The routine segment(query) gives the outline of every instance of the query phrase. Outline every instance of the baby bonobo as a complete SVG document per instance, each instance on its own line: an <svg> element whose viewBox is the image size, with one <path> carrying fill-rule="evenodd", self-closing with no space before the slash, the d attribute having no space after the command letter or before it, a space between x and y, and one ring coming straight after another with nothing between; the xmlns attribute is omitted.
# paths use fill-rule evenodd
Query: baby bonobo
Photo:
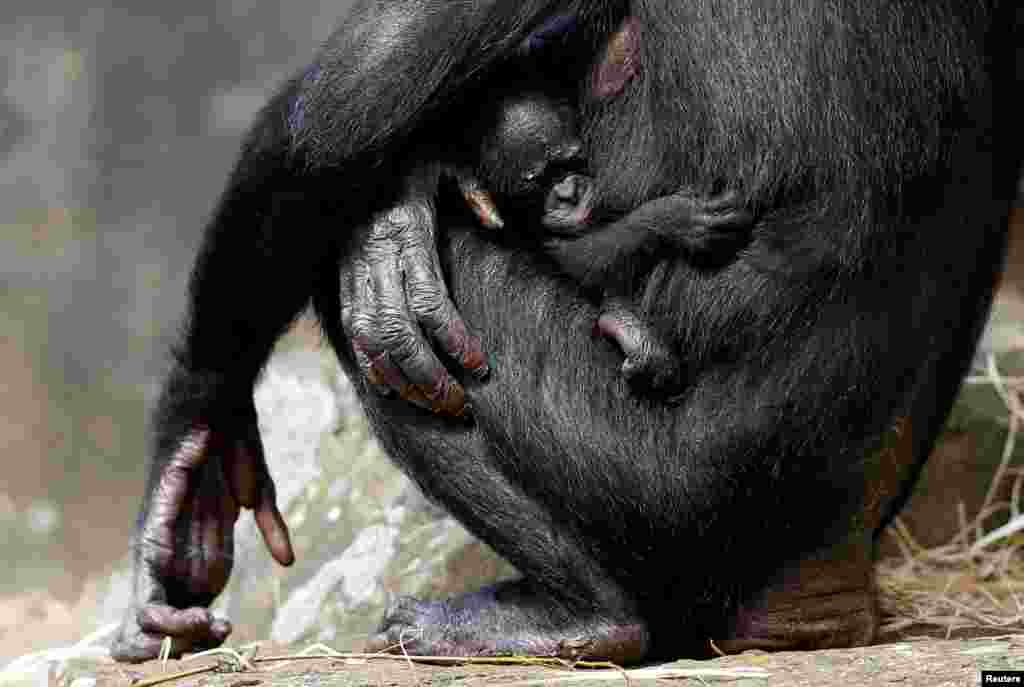
<svg viewBox="0 0 1024 687"><path fill-rule="evenodd" d="M603 308L595 329L618 343L625 357L621 371L632 388L660 394L673 391L683 382L679 361L658 334L632 310L624 295L634 276L643 274L668 250L706 267L725 262L750 240L751 216L737 206L737 194L726 193L708 199L681 193L658 198L613 221L597 209L597 195L591 178L586 175L586 161L576 129L574 108L553 89L528 89L491 98L495 108L482 113L475 177L488 195L481 204L492 198L500 219L477 204L476 212L487 224L509 226L509 232L540 226L546 231L537 238L562 271L589 289L600 289ZM465 194L473 206L472 193Z"/></svg>

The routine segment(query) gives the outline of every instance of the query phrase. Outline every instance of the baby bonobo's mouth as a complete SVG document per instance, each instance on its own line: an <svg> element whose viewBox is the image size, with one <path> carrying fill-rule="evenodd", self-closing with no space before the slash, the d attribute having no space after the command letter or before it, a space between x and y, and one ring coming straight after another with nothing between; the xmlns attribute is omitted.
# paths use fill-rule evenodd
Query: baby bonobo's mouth
<svg viewBox="0 0 1024 687"><path fill-rule="evenodd" d="M561 235L575 235L586 231L594 200L594 187L593 180L584 174L572 172L553 184L545 200L544 211L541 222L546 229Z"/></svg>

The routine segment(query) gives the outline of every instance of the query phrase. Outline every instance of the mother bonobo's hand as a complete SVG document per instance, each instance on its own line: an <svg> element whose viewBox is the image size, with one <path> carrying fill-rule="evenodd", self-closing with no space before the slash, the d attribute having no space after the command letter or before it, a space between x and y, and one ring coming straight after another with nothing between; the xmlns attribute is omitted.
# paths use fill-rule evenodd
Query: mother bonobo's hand
<svg viewBox="0 0 1024 687"><path fill-rule="evenodd" d="M466 202L485 228L501 228L502 222L489 195L469 172L426 156L408 177L404 197L397 205L373 218L367 235L341 263L341 326L352 347L357 363L371 385L383 393L397 392L402 398L440 414L461 415L464 411L464 390L432 351L426 335L440 345L441 350L481 380L490 372L478 338L471 335L449 296L437 256L435 198L442 173L455 178ZM609 42L590 76L590 91L595 100L616 96L636 73L639 28L635 19L627 16ZM548 41L574 29L576 17L563 14L549 17L520 43L519 55L541 50Z"/></svg>
<svg viewBox="0 0 1024 687"><path fill-rule="evenodd" d="M239 433L221 432L199 426L190 431L156 474L158 480L144 509L133 551L133 601L111 648L112 657L121 661L136 662L155 658L165 638L171 638L171 655L219 646L232 631L229 621L216 617L206 608L223 589L229 577L233 558L233 529L242 508L250 508L271 554L281 565L289 565L295 560L286 524L276 504L274 484L268 472L256 426L255 409L242 416Z"/></svg>
<svg viewBox="0 0 1024 687"><path fill-rule="evenodd" d="M373 387L384 394L397 392L402 398L440 414L458 416L464 413L465 392L431 348L428 338L440 346L441 351L481 380L490 372L479 338L472 335L451 301L441 270L436 245L436 225L434 201L441 172L440 163L424 163L410 174L404 199L393 208L375 216L365 237L340 266L341 325L352 346L357 364ZM488 224L499 221L486 198L467 175L448 171L457 178L467 200Z"/></svg>

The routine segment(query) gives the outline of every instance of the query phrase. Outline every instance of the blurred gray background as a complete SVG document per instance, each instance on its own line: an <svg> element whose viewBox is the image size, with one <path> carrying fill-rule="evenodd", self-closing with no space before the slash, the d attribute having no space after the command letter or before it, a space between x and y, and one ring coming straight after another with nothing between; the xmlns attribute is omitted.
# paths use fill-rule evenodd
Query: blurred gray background
<svg viewBox="0 0 1024 687"><path fill-rule="evenodd" d="M4 0L0 7L0 301L0 507L0 643L15 640L10 633L26 613L46 616L80 594L82 581L123 557L140 495L146 417L182 313L188 271L204 223L224 183L246 125L277 84L308 61L350 4L349 0L295 0L280 4L253 0L113 1Z"/></svg>

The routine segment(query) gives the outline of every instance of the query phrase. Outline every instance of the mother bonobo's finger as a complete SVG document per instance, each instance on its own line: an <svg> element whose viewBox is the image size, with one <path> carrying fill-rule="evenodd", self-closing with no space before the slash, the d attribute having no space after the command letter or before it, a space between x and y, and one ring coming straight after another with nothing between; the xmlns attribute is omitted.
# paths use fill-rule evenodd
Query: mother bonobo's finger
<svg viewBox="0 0 1024 687"><path fill-rule="evenodd" d="M432 199L436 194L441 170L439 164L424 164L409 177L407 184L409 219L416 229L399 234L403 244L402 253L406 292L410 309L417 320L449 356L480 380L485 380L491 371L479 337L473 336L455 307L444 281L437 250L436 212ZM442 171L445 175L455 180L464 199L485 227L492 230L502 229L504 224L491 195L467 168L447 164Z"/></svg>
<svg viewBox="0 0 1024 687"><path fill-rule="evenodd" d="M391 256L381 256L382 265L371 259L370 264L374 293L377 299L378 329L384 348L408 380L426 397L432 410L437 413L456 416L462 414L464 407L464 391L434 354L425 338L419 325L435 317L429 305L418 298L420 288L410 290L408 280L408 265L410 261L422 262L425 249L423 234L433 234L422 230L407 230L407 226L432 222L432 210L425 204L412 201L392 209L380 220L395 229L403 244L397 254L397 265L391 262ZM443 283L437 275L426 288L439 294ZM415 396L411 390L402 390L403 397ZM450 350L453 342L441 341ZM462 362L461 347L455 347ZM452 307L451 314L457 317Z"/></svg>
<svg viewBox="0 0 1024 687"><path fill-rule="evenodd" d="M427 169L414 174L409 183L410 195L414 200L407 205L410 212L407 221L420 225L421 229L403 233L402 267L405 278L405 290L411 312L419 323L452 359L468 370L479 380L485 380L491 371L479 337L473 336L452 302L441 271L436 242L435 210L428 194L429 187L437 184L434 171ZM455 180L466 203L486 228L493 230L501 229L504 224L490 194L468 170L450 167L445 172ZM462 389L453 389L457 394Z"/></svg>
<svg viewBox="0 0 1024 687"><path fill-rule="evenodd" d="M140 663L156 658L160 653L164 639L170 635L159 633L149 633L141 630L134 618L126 618L122 623L119 633L114 639L110 648L111 657L116 661L128 663ZM183 651L187 651L191 646L190 642L172 639L172 655L178 655ZM174 653L175 644L179 644L178 653ZM189 644L183 649L179 647L181 643Z"/></svg>
<svg viewBox="0 0 1024 687"><path fill-rule="evenodd" d="M276 504L276 489L265 460L257 426L254 421L250 426L249 436L236 440L234 459L228 463L225 475L235 499L240 506L254 510L255 519L265 543L271 554L278 563L287 566L292 564L295 558L287 525Z"/></svg>
<svg viewBox="0 0 1024 687"><path fill-rule="evenodd" d="M140 628L144 633L182 638L191 642L208 644L213 643L221 643L230 634L231 626L227 620L217 618L206 608L194 607L180 610L164 604L151 604L137 611L136 617Z"/></svg>
<svg viewBox="0 0 1024 687"><path fill-rule="evenodd" d="M479 338L472 335L452 303L444 283L432 269L431 259L426 250L417 248L405 252L404 259L405 288L409 306L424 329L457 361L481 380L487 377L489 369Z"/></svg>
<svg viewBox="0 0 1024 687"><path fill-rule="evenodd" d="M388 345L393 346L397 343L386 336L381 320L380 304L384 298L379 293L380 287L374 277L374 273L387 272L398 274L398 244L381 229L387 226L382 217L374 219L363 255L352 263L348 289L342 287L341 298L348 298L349 307L342 306L342 326L351 343L356 363L373 390L382 395L400 394L404 399L426 408L430 405L418 388L411 384L389 354ZM400 286L392 286L392 298L401 298L405 295Z"/></svg>
<svg viewBox="0 0 1024 687"><path fill-rule="evenodd" d="M137 663L152 659L159 655L165 637L172 640L170 656L178 656L185 652L211 648L221 645L233 629L227 620L214 617L207 609L198 607L183 609L178 609L162 604L153 603L137 610L122 625L121 630L111 646L111 656L117 661Z"/></svg>

